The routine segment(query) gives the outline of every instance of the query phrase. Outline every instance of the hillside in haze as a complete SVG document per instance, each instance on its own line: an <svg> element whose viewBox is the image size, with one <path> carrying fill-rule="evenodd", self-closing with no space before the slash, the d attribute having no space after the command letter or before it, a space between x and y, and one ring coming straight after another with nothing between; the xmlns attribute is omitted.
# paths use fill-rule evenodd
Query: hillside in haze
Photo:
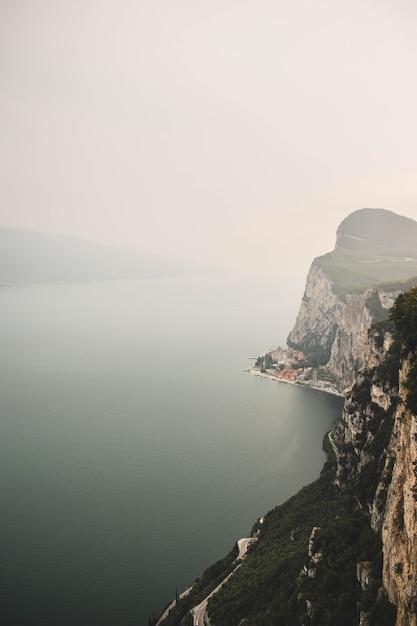
<svg viewBox="0 0 417 626"><path fill-rule="evenodd" d="M67 235L52 235L30 230L4 228L0 229L0 287L47 283L76 282L157 277L197 273L205 270L179 259L137 253L133 251L115 248L73 236Z"/></svg>
<svg viewBox="0 0 417 626"><path fill-rule="evenodd" d="M383 284L401 282L417 275L417 222L384 209L362 209L352 213L342 221L337 231L337 239L334 251L315 259L313 265L321 268L333 284L333 290L342 293L353 291L357 292Z"/></svg>

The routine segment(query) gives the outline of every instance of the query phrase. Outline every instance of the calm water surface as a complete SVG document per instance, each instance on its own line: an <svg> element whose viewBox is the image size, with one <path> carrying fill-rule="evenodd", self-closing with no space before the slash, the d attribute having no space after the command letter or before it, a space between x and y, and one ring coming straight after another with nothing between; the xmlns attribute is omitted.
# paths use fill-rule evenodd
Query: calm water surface
<svg viewBox="0 0 417 626"><path fill-rule="evenodd" d="M238 538L247 534L255 520L319 475L323 460L321 439L341 410L339 399L254 377L242 371L251 363L246 358L284 341L294 321L299 300L281 301L275 282L218 278L189 278L15 290L0 293L1 370L0 505L1 509L0 562L1 584L0 620L3 625L146 626L149 614L159 613L176 592L187 587L209 565L226 554Z"/></svg>

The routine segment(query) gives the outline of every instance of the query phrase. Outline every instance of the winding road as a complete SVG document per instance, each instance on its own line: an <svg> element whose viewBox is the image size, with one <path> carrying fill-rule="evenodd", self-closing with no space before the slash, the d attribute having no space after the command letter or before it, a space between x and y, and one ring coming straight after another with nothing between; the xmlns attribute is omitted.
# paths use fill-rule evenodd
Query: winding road
<svg viewBox="0 0 417 626"><path fill-rule="evenodd" d="M208 601L212 596L216 594L227 581L239 568L243 563L238 563L232 572L226 576L218 586L198 605L192 609L193 621L194 626L203 626L210 623L209 622L206 612ZM250 545L257 540L257 537L253 538L242 538L237 541L237 545L239 552L236 561L241 561L243 560ZM159 626L168 615L170 611L176 606L176 599L167 607L155 626ZM191 592L192 586L179 595L179 599L183 598Z"/></svg>
<svg viewBox="0 0 417 626"><path fill-rule="evenodd" d="M204 626L206 617L206 612L208 601L212 596L216 594L227 581L237 570L241 566L240 562L235 568L215 589L206 597L204 601L197 606L193 608L194 626ZM207 623L209 623L208 620L207 618Z"/></svg>
<svg viewBox="0 0 417 626"><path fill-rule="evenodd" d="M201 603L192 610L194 626L203 626L210 623L206 615L206 611L209 599L218 592L231 576L241 567L242 563L239 563L235 568ZM243 560L250 545L258 539L256 538L241 538L237 542L239 553L236 559L241 561Z"/></svg>
<svg viewBox="0 0 417 626"><path fill-rule="evenodd" d="M177 600L173 600L171 603L163 613L159 619L156 625L157 626L159 626L168 615L171 610L176 606ZM178 600L183 598L191 592L192 588L192 585L178 596Z"/></svg>

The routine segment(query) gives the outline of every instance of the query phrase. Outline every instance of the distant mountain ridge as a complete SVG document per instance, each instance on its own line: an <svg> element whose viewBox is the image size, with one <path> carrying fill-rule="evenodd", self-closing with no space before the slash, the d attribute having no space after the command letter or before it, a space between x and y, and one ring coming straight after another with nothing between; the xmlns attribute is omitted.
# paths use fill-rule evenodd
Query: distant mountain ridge
<svg viewBox="0 0 417 626"><path fill-rule="evenodd" d="M194 274L205 269L179 259L139 253L133 251L116 248L70 235L53 235L31 230L0 227L0 286L5 287L19 285L23 286L44 283L61 283L157 277L185 274Z"/></svg>

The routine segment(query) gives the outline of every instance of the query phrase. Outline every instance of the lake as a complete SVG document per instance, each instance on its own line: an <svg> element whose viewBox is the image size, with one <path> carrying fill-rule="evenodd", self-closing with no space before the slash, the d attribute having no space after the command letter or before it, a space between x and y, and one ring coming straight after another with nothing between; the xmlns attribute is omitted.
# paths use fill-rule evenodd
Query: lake
<svg viewBox="0 0 417 626"><path fill-rule="evenodd" d="M322 437L341 412L341 399L252 376L244 371L252 362L247 358L284 342L293 324L301 295L272 279L210 276L18 289L0 292L1 366L1 428L0 447L1 515L0 560L1 586L0 619L2 624L57 626L146 626L153 611L157 616L178 591L185 589L211 564L227 554L237 539L247 535L255 520L318 476L325 457L321 450Z"/></svg>

